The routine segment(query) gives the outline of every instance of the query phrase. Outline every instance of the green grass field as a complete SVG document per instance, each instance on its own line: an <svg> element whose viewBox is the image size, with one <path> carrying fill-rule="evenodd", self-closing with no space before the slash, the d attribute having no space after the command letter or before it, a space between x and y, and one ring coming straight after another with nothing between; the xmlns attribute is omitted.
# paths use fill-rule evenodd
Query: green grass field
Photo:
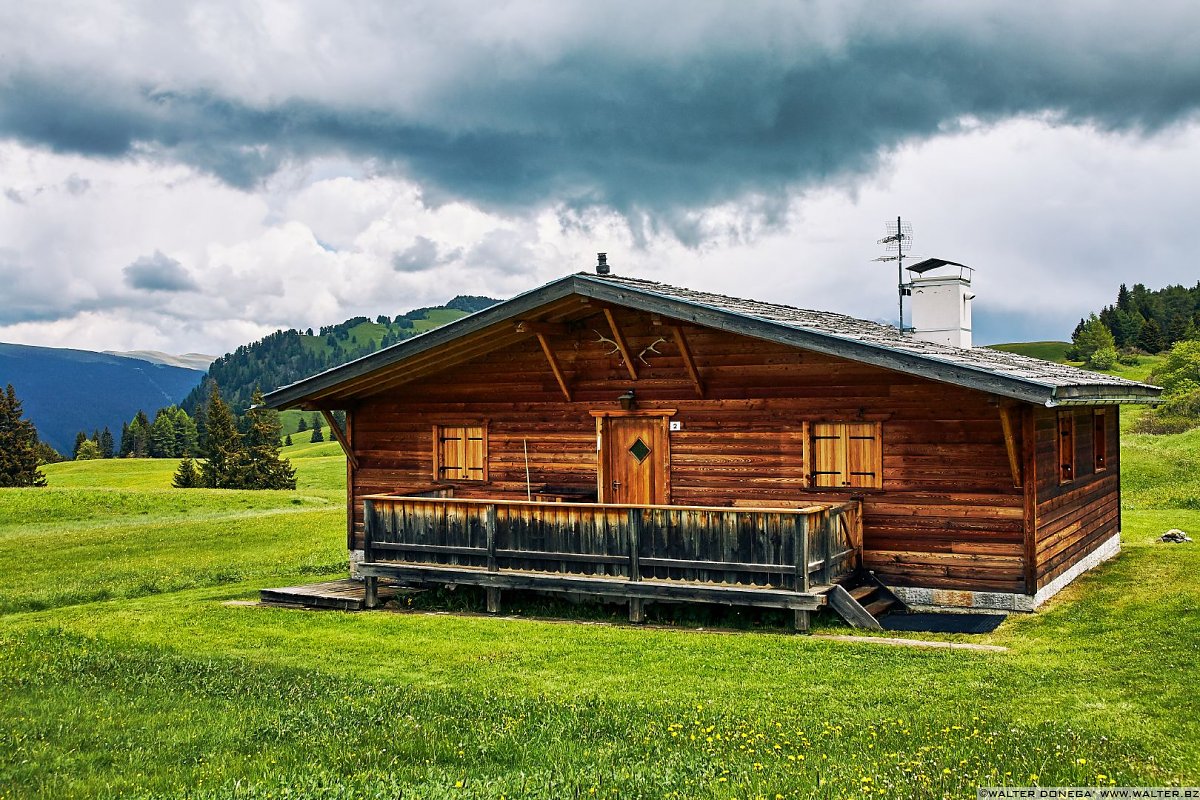
<svg viewBox="0 0 1200 800"><path fill-rule="evenodd" d="M306 612L227 603L254 599L259 588L344 575L344 463L334 443L290 447L301 486L295 493L168 489L175 462L110 461L52 465L47 489L0 490L0 797L228 798L779 797L973 798L975 785L1195 785L1200 782L1200 699L1194 666L1200 650L1200 546L1168 546L1152 541L1169 526L1200 532L1200 433L1163 437L1127 435L1123 456L1126 507L1123 556L1081 579L1038 615L1013 617L986 636L914 636L1002 645L1007 653L904 648L791 635L781 628L736 633L459 614ZM816 632L847 632L836 619L820 617Z"/></svg>

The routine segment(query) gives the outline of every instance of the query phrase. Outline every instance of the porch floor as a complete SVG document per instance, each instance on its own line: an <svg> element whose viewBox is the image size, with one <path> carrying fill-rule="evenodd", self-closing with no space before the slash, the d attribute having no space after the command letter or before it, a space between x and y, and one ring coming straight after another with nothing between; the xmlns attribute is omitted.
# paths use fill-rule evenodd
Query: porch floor
<svg viewBox="0 0 1200 800"><path fill-rule="evenodd" d="M260 602L265 605L355 611L364 609L365 585L362 580L342 579L333 581L286 587L264 589L260 590ZM380 602L390 600L396 593L398 586L389 582L381 581L378 590Z"/></svg>

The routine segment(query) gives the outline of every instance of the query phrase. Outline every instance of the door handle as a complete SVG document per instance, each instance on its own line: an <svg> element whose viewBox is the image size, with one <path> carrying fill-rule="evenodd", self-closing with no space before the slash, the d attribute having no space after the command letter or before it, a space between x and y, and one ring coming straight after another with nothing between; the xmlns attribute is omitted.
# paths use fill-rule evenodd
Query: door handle
<svg viewBox="0 0 1200 800"><path fill-rule="evenodd" d="M614 491L618 489L622 485L620 481L613 480L611 486Z"/></svg>

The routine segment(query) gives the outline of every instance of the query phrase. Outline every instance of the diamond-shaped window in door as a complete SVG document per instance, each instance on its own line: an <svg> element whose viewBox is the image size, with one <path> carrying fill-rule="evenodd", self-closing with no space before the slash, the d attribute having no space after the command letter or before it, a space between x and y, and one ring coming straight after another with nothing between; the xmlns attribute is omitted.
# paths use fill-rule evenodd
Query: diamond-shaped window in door
<svg viewBox="0 0 1200 800"><path fill-rule="evenodd" d="M643 462L650 453L651 450L639 436L628 450L639 463Z"/></svg>

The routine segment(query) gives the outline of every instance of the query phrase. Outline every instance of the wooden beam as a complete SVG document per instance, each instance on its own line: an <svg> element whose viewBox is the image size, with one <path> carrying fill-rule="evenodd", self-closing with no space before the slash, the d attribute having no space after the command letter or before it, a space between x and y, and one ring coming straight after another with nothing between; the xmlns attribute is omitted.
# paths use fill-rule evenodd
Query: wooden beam
<svg viewBox="0 0 1200 800"><path fill-rule="evenodd" d="M338 424L331 411L322 408L321 413L335 438L341 446L345 453L349 464L356 469L358 468L358 463L352 447L345 434Z"/></svg>
<svg viewBox="0 0 1200 800"><path fill-rule="evenodd" d="M1021 488L1022 484L1020 457L1020 449L1014 431L1013 414L1017 412L1014 407L1008 404L1000 406L999 413L1004 435L1008 459L1013 483L1015 488Z"/></svg>
<svg viewBox="0 0 1200 800"><path fill-rule="evenodd" d="M572 400L572 396L564 375L561 369L546 337L544 333L536 333L537 339L548 361L555 378L568 403Z"/></svg>
<svg viewBox="0 0 1200 800"><path fill-rule="evenodd" d="M547 335L565 335L568 331L567 325L563 323L556 323L528 320L521 320L516 323L516 329L518 333L529 333Z"/></svg>
<svg viewBox="0 0 1200 800"><path fill-rule="evenodd" d="M675 341L698 396L704 399L704 386L694 358L682 328L678 325L672 325L671 330Z"/></svg>
<svg viewBox="0 0 1200 800"><path fill-rule="evenodd" d="M1038 499L1036 408L1026 406L1022 418L1022 433L1024 464L1023 475L1023 495L1024 505L1023 509L1024 545L1023 552L1025 587L1026 594L1035 595L1037 591L1037 538L1039 523L1037 503Z"/></svg>
<svg viewBox="0 0 1200 800"><path fill-rule="evenodd" d="M628 347L610 308L606 307L602 310L608 322L613 334L614 339L621 354L628 372L631 378L636 381L638 377L635 365L632 358Z"/></svg>

